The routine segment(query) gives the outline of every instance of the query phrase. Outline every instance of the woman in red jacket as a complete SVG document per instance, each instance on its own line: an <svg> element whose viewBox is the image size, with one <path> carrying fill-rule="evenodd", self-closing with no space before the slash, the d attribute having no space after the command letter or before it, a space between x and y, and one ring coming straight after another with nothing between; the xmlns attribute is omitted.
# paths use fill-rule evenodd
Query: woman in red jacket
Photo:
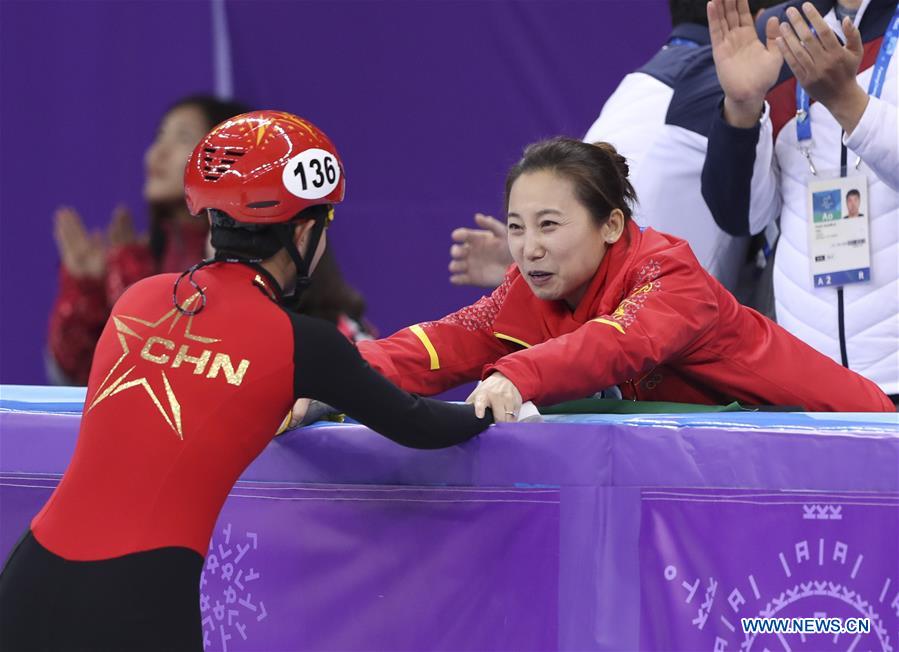
<svg viewBox="0 0 899 652"><path fill-rule="evenodd" d="M165 113L155 137L144 157L146 175L143 190L150 218L149 236L137 237L129 213L123 206L116 209L105 235L88 232L77 212L71 207L60 208L55 214L54 233L61 260L59 292L51 313L49 326L47 365L49 380L56 384L87 385L95 347L114 303L130 285L155 273L182 271L206 255L209 225L189 214L184 198L183 172L185 163L199 140L214 126L247 110L242 104L197 94L179 100ZM326 251L308 292L304 293L298 311L330 321L350 340L370 339L374 329L364 318L365 304L360 294L345 282L330 251Z"/></svg>
<svg viewBox="0 0 899 652"><path fill-rule="evenodd" d="M506 189L508 239L514 262L501 285L489 296L440 320L414 325L380 341L360 343L362 355L377 369L406 390L431 395L470 380L484 380L469 398L479 414L490 406L499 421L514 419L523 400L545 405L609 390L631 399L718 404L736 400L744 404L799 406L810 411L894 411L893 405L875 384L833 362L755 311L743 306L701 267L685 241L650 229L640 229L631 219L631 207L636 200L625 160L607 143L592 145L565 138L557 138L531 145L507 176ZM677 210L677 197L672 197L671 210Z"/></svg>
<svg viewBox="0 0 899 652"><path fill-rule="evenodd" d="M128 286L141 279L160 272L181 271L203 257L208 237L208 223L191 217L184 201L183 172L185 163L199 140L215 125L247 110L242 104L198 95L178 100L163 116L158 130L144 157L146 176L142 192L148 208L150 227L148 236L140 237L135 233L130 214L123 206L116 208L105 234L88 232L77 212L71 207L58 208L54 220L54 234L61 260L58 295L50 315L47 364L50 380L58 384L86 385L95 347L113 305Z"/></svg>

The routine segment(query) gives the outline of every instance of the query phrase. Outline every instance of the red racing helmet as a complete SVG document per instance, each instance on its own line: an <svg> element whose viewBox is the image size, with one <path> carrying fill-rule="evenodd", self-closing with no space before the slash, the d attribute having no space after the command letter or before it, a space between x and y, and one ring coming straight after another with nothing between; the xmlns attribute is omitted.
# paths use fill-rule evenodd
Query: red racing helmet
<svg viewBox="0 0 899 652"><path fill-rule="evenodd" d="M281 111L263 110L238 115L216 126L197 145L185 169L185 190L188 209L194 216L207 209L218 209L237 221L262 225L287 222L309 206L340 203L344 197L345 179L343 164L331 140L313 124L297 116Z"/></svg>

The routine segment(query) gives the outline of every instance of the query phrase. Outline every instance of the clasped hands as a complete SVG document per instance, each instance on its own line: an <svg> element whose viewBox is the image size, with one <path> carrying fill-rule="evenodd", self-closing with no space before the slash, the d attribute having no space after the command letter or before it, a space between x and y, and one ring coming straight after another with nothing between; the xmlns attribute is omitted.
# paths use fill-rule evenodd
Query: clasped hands
<svg viewBox="0 0 899 652"><path fill-rule="evenodd" d="M758 38L747 0L711 0L707 7L713 53L720 84L725 93L724 115L728 123L740 127L752 127L758 120L766 93L777 80L781 66L785 60L798 82L812 98L822 103L838 121L846 133L851 133L857 125L867 105L869 95L857 84L856 75L864 51L860 33L848 17L841 23L847 41L843 45L814 6L806 1L802 6L802 12L793 7L786 9L787 21L779 22L776 17L769 18L765 27L766 42L762 43Z"/></svg>
<svg viewBox="0 0 899 652"><path fill-rule="evenodd" d="M513 383L501 373L495 372L479 384L465 401L474 405L476 414L480 418L484 417L486 409L491 407L496 423L517 421L522 404L522 398L520 393ZM325 404L305 398L300 398L294 403L286 430L291 430L313 422L334 410Z"/></svg>
<svg viewBox="0 0 899 652"><path fill-rule="evenodd" d="M106 269L106 258L110 249L127 245L137 241L130 213L125 207L119 206L115 210L105 234L99 231L88 231L78 213L71 207L62 207L57 210L54 217L54 236L63 266L73 277L99 279L103 277Z"/></svg>
<svg viewBox="0 0 899 652"><path fill-rule="evenodd" d="M505 376L498 372L494 372L477 386L465 401L474 405L476 416L483 419L487 407L492 409L495 423L510 422L516 422L522 405L522 396L514 384Z"/></svg>

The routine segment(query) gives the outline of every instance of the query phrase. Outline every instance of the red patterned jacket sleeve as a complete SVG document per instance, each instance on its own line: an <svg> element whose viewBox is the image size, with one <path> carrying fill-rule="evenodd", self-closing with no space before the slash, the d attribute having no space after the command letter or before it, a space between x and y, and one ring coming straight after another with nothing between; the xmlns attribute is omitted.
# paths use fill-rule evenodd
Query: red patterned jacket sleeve
<svg viewBox="0 0 899 652"><path fill-rule="evenodd" d="M103 279L74 278L61 265L59 279L59 291L50 316L48 339L49 352L59 369L71 384L86 385L88 378L94 349L109 315Z"/></svg>
<svg viewBox="0 0 899 652"><path fill-rule="evenodd" d="M59 369L69 382L79 385L87 385L94 349L110 313L111 307L129 285L154 273L153 260L148 248L138 243L113 250L107 258L107 275L101 279L76 278L70 275L63 266L60 270L59 291L50 316L48 339L49 352Z"/></svg>
<svg viewBox="0 0 899 652"><path fill-rule="evenodd" d="M364 358L378 371L400 387L408 391L426 395L433 395L468 381L480 379L483 367L508 353L509 349L494 336L492 326L512 283L507 275L506 280L490 295L435 322L421 323L399 331L387 338L359 343L358 347Z"/></svg>
<svg viewBox="0 0 899 652"><path fill-rule="evenodd" d="M692 349L706 332L715 326L717 314L717 301L701 269L675 257L662 254L644 264L642 271L650 270L650 274L633 274L628 294L611 314L599 315L572 332L552 339L528 349L511 353L485 369L484 377L497 370L509 378L520 392L524 400L533 400L541 406L585 396L632 379L637 380L660 364L675 360Z"/></svg>

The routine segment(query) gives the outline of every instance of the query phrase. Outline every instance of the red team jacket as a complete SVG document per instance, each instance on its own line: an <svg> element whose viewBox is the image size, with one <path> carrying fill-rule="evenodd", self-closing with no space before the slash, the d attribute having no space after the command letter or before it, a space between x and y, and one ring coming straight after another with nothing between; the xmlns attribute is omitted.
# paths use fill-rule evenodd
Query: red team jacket
<svg viewBox="0 0 899 652"><path fill-rule="evenodd" d="M608 250L578 308L572 313L563 301L544 301L535 296L516 267L511 267L504 281L491 295L438 321L418 324L379 341L359 343L360 350L369 363L405 390L429 395L497 371L508 377L526 399L544 405L587 396L617 385L626 399L718 404L739 401L745 405L795 405L809 411L895 411L892 403L874 383L830 360L757 312L742 305L700 266L686 241L649 229L642 231L631 221L623 238Z"/></svg>

